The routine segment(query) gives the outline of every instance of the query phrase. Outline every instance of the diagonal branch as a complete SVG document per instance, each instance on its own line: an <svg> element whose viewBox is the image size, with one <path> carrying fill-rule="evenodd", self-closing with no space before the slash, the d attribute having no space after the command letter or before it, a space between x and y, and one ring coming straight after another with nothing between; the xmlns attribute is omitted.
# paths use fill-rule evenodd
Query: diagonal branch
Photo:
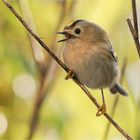
<svg viewBox="0 0 140 140"><path fill-rule="evenodd" d="M22 24L29 32L40 44L53 58L54 59L55 59L60 66L67 72L69 71L69 68L54 54L48 47L30 28L27 24L22 18L14 9L7 1L8 0L2 0L9 9L17 18ZM100 106L96 99L95 99L83 84L75 77L73 79L75 82L84 92L91 100L98 109ZM118 125L120 124L118 124L113 120L109 114L105 113L104 115L112 124L125 138L129 140L134 140Z"/></svg>
<svg viewBox="0 0 140 140"><path fill-rule="evenodd" d="M133 18L133 24L132 23L130 19L128 17L127 22L127 23L129 27L131 33L136 46L139 57L140 57L140 44L139 39L138 24L137 14L136 5L136 0L132 0L132 4ZM134 24L134 27L133 25Z"/></svg>

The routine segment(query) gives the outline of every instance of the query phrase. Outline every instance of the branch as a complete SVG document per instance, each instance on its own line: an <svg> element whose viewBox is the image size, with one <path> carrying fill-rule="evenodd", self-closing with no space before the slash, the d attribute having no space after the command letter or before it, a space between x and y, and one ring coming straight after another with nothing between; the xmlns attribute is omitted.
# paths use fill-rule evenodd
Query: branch
<svg viewBox="0 0 140 140"><path fill-rule="evenodd" d="M22 24L29 32L40 44L57 62L66 72L69 72L69 68L53 53L37 35L33 32L27 24L22 18L13 8L7 1L8 0L2 0L5 4L17 18ZM83 84L75 77L73 79L75 82L84 92L91 100L98 109L100 106L96 99L95 99ZM117 124L106 112L104 115L112 124L125 138L129 140L134 140Z"/></svg>
<svg viewBox="0 0 140 140"><path fill-rule="evenodd" d="M136 32L137 36L137 38L139 38L138 29L138 25L137 12L136 4L136 0L130 0L132 1L132 5L133 15L133 22L134 28Z"/></svg>
<svg viewBox="0 0 140 140"><path fill-rule="evenodd" d="M136 1L134 0L132 0L132 5L133 15L133 19L134 27L130 19L128 17L127 21L129 28L135 43L138 53L138 54L140 58L140 45L139 38L138 25L137 14L136 5Z"/></svg>
<svg viewBox="0 0 140 140"><path fill-rule="evenodd" d="M131 33L136 46L139 57L140 57L140 45L138 37L137 39L137 34L132 24L130 19L127 19L127 22Z"/></svg>

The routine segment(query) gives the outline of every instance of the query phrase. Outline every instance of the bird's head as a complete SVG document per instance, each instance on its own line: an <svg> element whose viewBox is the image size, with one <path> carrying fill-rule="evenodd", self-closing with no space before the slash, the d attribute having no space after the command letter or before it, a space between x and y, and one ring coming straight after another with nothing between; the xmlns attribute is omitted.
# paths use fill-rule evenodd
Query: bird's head
<svg viewBox="0 0 140 140"><path fill-rule="evenodd" d="M69 25L65 26L63 31L62 32L58 32L58 34L61 34L65 36L65 38L57 42L64 42L76 40L81 40L85 42L86 41L94 42L104 38L105 31L97 25L93 23L89 22L88 21L79 19L80 20L77 20L73 22Z"/></svg>

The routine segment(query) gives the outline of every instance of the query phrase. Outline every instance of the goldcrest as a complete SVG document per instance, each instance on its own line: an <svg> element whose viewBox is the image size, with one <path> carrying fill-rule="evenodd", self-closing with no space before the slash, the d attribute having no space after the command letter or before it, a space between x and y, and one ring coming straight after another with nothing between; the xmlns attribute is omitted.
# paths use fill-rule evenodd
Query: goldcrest
<svg viewBox="0 0 140 140"><path fill-rule="evenodd" d="M108 36L104 29L103 29L98 25L85 20L76 20L70 25L65 27L63 32L57 32L64 35L65 37L64 39L59 41L60 42L65 42L65 47L63 53L64 62L71 71L69 74L74 73L75 73L79 80L85 85L90 88L95 89L102 89L108 87L113 94L117 93L117 92L121 94L122 95L126 96L128 95L126 91L122 88L118 82L119 81L120 73L118 65L118 62L116 54L112 46Z"/></svg>

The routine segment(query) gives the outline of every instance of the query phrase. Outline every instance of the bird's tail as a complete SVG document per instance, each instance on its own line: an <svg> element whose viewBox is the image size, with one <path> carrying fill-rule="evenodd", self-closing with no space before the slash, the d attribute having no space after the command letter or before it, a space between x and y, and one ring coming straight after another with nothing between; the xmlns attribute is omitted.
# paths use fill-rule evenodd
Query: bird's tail
<svg viewBox="0 0 140 140"><path fill-rule="evenodd" d="M128 96L128 93L122 88L120 84L116 83L116 85L115 83L111 89L110 87L110 90L112 94L116 94L118 91L121 95L126 96Z"/></svg>

